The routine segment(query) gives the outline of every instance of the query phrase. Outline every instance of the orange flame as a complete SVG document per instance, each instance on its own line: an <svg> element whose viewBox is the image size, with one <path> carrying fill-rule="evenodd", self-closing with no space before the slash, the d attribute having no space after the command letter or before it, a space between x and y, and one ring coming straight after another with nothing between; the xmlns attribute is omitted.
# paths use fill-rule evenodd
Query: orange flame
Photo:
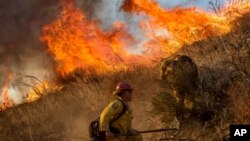
<svg viewBox="0 0 250 141"><path fill-rule="evenodd" d="M59 85L57 85L54 83L45 82L37 84L31 88L27 94L26 99L25 97L26 102L33 102L39 99L40 97L49 93L53 93L53 92L61 90L63 87Z"/></svg>
<svg viewBox="0 0 250 141"><path fill-rule="evenodd" d="M2 101L0 109L0 111L4 111L5 109L13 106L14 104L14 103L9 97L8 91L9 87L9 84L12 79L13 76L12 73L9 73L4 83L4 84L1 96L2 96Z"/></svg>
<svg viewBox="0 0 250 141"><path fill-rule="evenodd" d="M76 7L74 1L62 1L63 6L62 11L58 19L53 23L48 25L43 28L43 34L41 40L47 43L49 51L53 54L55 59L58 63L58 71L64 74L72 71L77 68L83 68L87 70L89 68L95 68L96 71L102 72L108 70L112 70L116 67L123 67L124 58L128 58L129 57L128 53L124 50L129 44L133 42L133 38L126 32L126 25L119 22L114 23L114 30L111 32L105 33L101 31L98 25L98 22L89 20L87 19L81 10Z"/></svg>
<svg viewBox="0 0 250 141"><path fill-rule="evenodd" d="M45 82L41 84L38 84L31 89L30 90L27 94L26 101L28 102L32 102L38 100L42 95L42 94L46 93L46 92L50 85L46 82Z"/></svg>
<svg viewBox="0 0 250 141"><path fill-rule="evenodd" d="M178 7L171 10L165 10L160 7L159 4L150 0L126 0L122 7L125 11L130 12L144 13L148 16L147 20L141 22L141 27L152 40L155 40L161 48L165 48L167 52L171 52L171 49L173 49L175 53L179 48L175 49L175 47L179 47L186 43L190 44L198 40L204 39L210 36L215 35L221 35L226 33L230 31L230 25L225 17L213 15L213 14L205 12L196 8L187 8L183 9ZM164 31L165 34L152 32L152 28L155 31Z"/></svg>

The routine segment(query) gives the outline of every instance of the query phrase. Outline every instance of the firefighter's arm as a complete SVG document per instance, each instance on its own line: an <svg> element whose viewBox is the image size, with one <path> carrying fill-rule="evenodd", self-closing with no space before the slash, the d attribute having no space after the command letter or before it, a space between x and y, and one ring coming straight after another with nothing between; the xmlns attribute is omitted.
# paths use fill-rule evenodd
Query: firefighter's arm
<svg viewBox="0 0 250 141"><path fill-rule="evenodd" d="M109 104L103 111L100 116L100 130L102 131L106 131L106 132L110 131L109 128L110 130L109 126L111 121L121 113L123 108L122 106L123 106L121 102L119 100L115 100Z"/></svg>

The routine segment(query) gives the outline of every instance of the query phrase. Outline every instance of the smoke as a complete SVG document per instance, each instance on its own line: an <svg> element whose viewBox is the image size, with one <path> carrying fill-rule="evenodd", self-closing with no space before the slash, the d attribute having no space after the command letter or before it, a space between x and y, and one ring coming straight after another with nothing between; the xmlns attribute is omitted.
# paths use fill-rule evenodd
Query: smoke
<svg viewBox="0 0 250 141"><path fill-rule="evenodd" d="M1 27L0 32L0 57L1 55L0 64L0 93L2 92L1 88L6 78L7 74L11 73L14 76L9 84L9 88L8 92L13 101L17 104L21 103L25 94L25 93L28 88L23 88L16 80L25 75L29 75L34 76L41 80L48 80L52 74L53 70L52 62L49 56L46 52L46 47L45 49L39 40L41 26L44 24L52 20L56 17L57 12L59 8L59 4L57 0L11 0L7 1L3 0L5 1L0 1L0 23Z"/></svg>
<svg viewBox="0 0 250 141"><path fill-rule="evenodd" d="M140 25L139 23L144 16L145 15L138 15L124 12L124 11L120 9L124 1L125 0L103 0L97 4L95 8L95 13L93 17L99 20L101 24L102 29L105 30L110 30L113 26L113 24L117 21L119 21L127 25L128 29L128 33L131 34L137 43L128 48L128 51L131 53L137 53L135 54L142 53L143 51L143 45L147 40L146 36L144 34L141 30L139 26Z"/></svg>
<svg viewBox="0 0 250 141"><path fill-rule="evenodd" d="M88 18L92 18L96 16L95 15L96 11L100 10L97 8L97 4L98 5L104 1L105 0L76 0L76 4L82 9Z"/></svg>

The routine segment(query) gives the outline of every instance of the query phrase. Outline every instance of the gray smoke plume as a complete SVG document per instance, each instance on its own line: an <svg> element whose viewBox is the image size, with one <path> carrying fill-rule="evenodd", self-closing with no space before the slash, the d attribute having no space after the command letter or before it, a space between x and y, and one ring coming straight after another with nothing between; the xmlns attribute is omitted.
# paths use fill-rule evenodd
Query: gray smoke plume
<svg viewBox="0 0 250 141"><path fill-rule="evenodd" d="M103 0L97 4L95 8L95 12L93 17L99 20L104 31L105 30L110 30L113 26L113 24L117 21L119 21L126 24L128 27L128 33L131 34L137 43L128 48L130 53L140 54L143 50L143 43L147 40L145 36L141 30L139 26L139 24L140 20L145 16L141 15L140 15L128 13L125 12L120 9L124 1L125 0Z"/></svg>
<svg viewBox="0 0 250 141"><path fill-rule="evenodd" d="M81 8L84 12L88 18L92 19L94 17L97 10L96 8L98 4L103 2L105 0L76 0L76 2L77 6Z"/></svg>
<svg viewBox="0 0 250 141"><path fill-rule="evenodd" d="M34 76L41 80L48 80L51 75L52 71L52 64L51 57L46 53L46 49L41 43L39 39L40 34L42 26L55 18L58 12L59 4L57 0L4 0L0 2L0 26L1 24L0 33L0 57L1 55L0 64L0 93L2 92L1 88L6 78L8 73L12 73L12 79L9 85L9 92L10 96L17 104L21 103L25 94L24 88L17 84L17 79L25 75Z"/></svg>

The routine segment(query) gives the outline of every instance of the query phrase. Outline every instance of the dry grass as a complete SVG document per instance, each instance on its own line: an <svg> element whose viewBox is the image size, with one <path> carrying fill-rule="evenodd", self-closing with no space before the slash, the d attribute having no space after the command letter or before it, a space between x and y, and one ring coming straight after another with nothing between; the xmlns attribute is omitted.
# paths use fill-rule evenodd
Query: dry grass
<svg viewBox="0 0 250 141"><path fill-rule="evenodd" d="M146 115L144 107L149 105L150 97L157 88L158 87L156 82L158 73L156 70L148 71L149 69L145 67L138 67L133 71L129 71L117 72L103 76L93 74L87 77L80 75L82 70L77 70L76 72L64 77L59 77L58 81L62 82L64 87L59 91L54 92L42 97L37 101L20 105L7 110L7 111L1 113L0 120L0 137L6 141L40 141L44 137L51 135L51 138L46 138L43 140L75 140L87 140L88 138L87 128L90 121L96 118L108 102L113 98L112 93L115 88L117 82L121 80L128 80L135 89L134 103L132 103L132 107L134 107L135 117L135 121L138 128L143 129L145 121L140 120Z"/></svg>

